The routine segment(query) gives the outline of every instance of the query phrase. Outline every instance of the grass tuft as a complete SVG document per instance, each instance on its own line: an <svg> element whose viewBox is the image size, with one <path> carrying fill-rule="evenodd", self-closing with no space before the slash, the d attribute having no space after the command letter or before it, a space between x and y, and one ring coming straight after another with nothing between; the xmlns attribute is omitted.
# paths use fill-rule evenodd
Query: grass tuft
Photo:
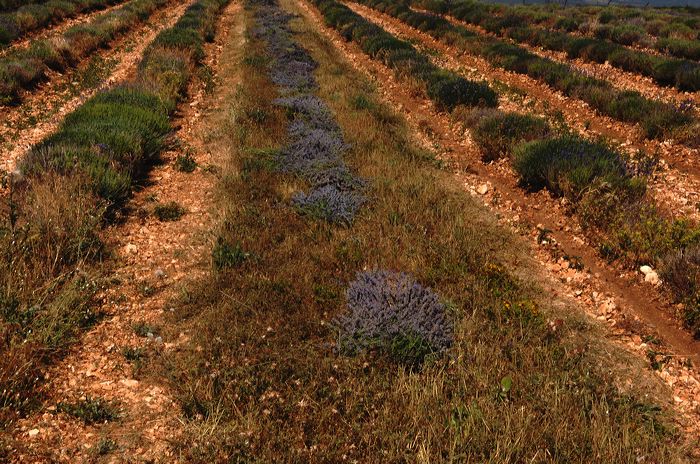
<svg viewBox="0 0 700 464"><path fill-rule="evenodd" d="M57 405L57 411L63 413L67 414L80 420L87 425L103 423L113 421L119 419L119 410L115 404L104 399L88 397L84 399L73 403L68 403L62 402Z"/></svg>
<svg viewBox="0 0 700 464"><path fill-rule="evenodd" d="M154 207L153 214L159 221L164 222L171 222L180 220L187 212L185 208L175 201L170 202L165 204L159 204Z"/></svg>

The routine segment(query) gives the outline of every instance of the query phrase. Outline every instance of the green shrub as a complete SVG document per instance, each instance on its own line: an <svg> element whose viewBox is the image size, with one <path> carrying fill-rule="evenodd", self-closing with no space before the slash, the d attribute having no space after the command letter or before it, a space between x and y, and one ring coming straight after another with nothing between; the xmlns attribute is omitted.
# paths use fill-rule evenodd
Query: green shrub
<svg viewBox="0 0 700 464"><path fill-rule="evenodd" d="M178 155L175 161L175 169L181 172L190 173L194 171L197 166L197 162L189 151L183 154L178 154Z"/></svg>
<svg viewBox="0 0 700 464"><path fill-rule="evenodd" d="M699 61L700 59L700 41L695 40L668 38L660 38L655 43L655 48L660 51L666 53L676 56L692 60Z"/></svg>
<svg viewBox="0 0 700 464"><path fill-rule="evenodd" d="M459 105L495 107L498 103L498 95L485 83L478 83L467 80L457 75L440 71L432 76L428 82L427 91L428 95L436 104L438 109L450 111Z"/></svg>
<svg viewBox="0 0 700 464"><path fill-rule="evenodd" d="M596 182L620 183L628 179L624 162L621 155L602 142L595 142L571 135L527 143L516 148L514 156L514 168L519 175L523 185L533 190L538 190L546 187L555 195L564 196L575 201Z"/></svg>
<svg viewBox="0 0 700 464"><path fill-rule="evenodd" d="M515 146L521 143L541 139L550 134L551 129L545 120L534 116L515 113L502 113L486 117L480 120L472 130L472 137L482 151L482 157L484 161L491 161L502 157L511 155Z"/></svg>

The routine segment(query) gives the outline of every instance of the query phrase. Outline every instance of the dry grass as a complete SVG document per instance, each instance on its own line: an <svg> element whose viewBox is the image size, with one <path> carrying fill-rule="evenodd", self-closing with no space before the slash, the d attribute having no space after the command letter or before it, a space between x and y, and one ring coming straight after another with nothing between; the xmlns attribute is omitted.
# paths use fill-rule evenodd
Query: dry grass
<svg viewBox="0 0 700 464"><path fill-rule="evenodd" d="M98 315L94 313L91 304L99 285L92 272L103 251L102 243L96 234L105 209L95 198L86 181L78 177L65 177L48 174L41 179L32 179L4 201L0 230L0 246L3 250L0 262L0 335L2 339L0 369L0 422L9 422L16 413L22 413L38 399L34 389L42 379L41 370L50 359L61 352L80 330L94 322ZM22 202L14 202L16 193L22 196Z"/></svg>
<svg viewBox="0 0 700 464"><path fill-rule="evenodd" d="M374 89L340 60L322 38L297 21L304 33L298 37L321 65L317 73L321 96L328 102L353 149L345 158L353 170L370 181L369 201L349 228L298 215L288 202L301 181L278 173L264 160L284 139L285 115L270 103L277 95L265 75L263 47L249 40L242 63L244 84L229 106L230 121L219 133L220 142L231 148L231 165L222 175L220 204L224 213L218 236L225 243L235 244L251 256L234 267L213 268L211 276L185 292L163 338L175 337L186 328L194 335L190 345L162 361L187 419L187 434L177 448L187 462L634 462L682 462L682 449L664 414L654 403L655 394L666 394L635 363L609 345L589 324L570 316L571 308L552 308L545 297L507 270L516 245L483 209L466 197L450 174L437 170L432 156L413 147L399 118L377 101ZM455 344L448 357L427 364L417 371L409 371L376 352L350 357L337 355L332 319L345 311L344 291L359 269L382 268L409 272L444 298L455 322ZM637 369L634 378L628 377L612 359Z"/></svg>

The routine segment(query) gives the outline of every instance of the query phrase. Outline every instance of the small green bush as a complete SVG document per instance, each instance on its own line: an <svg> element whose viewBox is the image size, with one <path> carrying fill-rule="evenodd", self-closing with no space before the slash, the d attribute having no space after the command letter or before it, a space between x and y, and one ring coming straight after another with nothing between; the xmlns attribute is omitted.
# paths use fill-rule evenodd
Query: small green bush
<svg viewBox="0 0 700 464"><path fill-rule="evenodd" d="M472 137L482 151L482 160L491 161L502 157L511 155L515 146L521 143L545 138L552 131L544 119L534 116L515 113L502 113L485 117L478 122L472 131Z"/></svg>
<svg viewBox="0 0 700 464"><path fill-rule="evenodd" d="M474 106L496 107L498 104L498 95L485 83L480 83L469 81L455 74L442 72L438 72L431 77L428 84L427 91L428 95L436 104L438 109L450 111L459 105Z"/></svg>
<svg viewBox="0 0 700 464"><path fill-rule="evenodd" d="M186 214L186 209L176 202L173 201L166 204L162 204L155 206L153 213L157 219L163 222L168 222L177 221Z"/></svg>
<svg viewBox="0 0 700 464"><path fill-rule="evenodd" d="M175 169L181 172L190 173L194 171L197 167L197 163L192 154L188 150L186 153L178 155L175 161Z"/></svg>
<svg viewBox="0 0 700 464"><path fill-rule="evenodd" d="M523 185L533 190L538 190L546 187L555 195L567 197L575 201L579 199L584 191L592 187L595 181L602 182L619 183L628 179L624 162L621 155L602 142L595 142L571 135L527 143L516 148L514 156L514 168L519 175Z"/></svg>

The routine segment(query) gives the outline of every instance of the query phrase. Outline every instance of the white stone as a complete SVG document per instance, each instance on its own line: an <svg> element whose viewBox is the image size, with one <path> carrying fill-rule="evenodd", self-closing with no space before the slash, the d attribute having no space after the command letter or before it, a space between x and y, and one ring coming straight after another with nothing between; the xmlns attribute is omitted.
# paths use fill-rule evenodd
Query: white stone
<svg viewBox="0 0 700 464"><path fill-rule="evenodd" d="M646 265L645 265L640 267L640 272L642 272L645 276L654 271L653 270L650 266Z"/></svg>
<svg viewBox="0 0 700 464"><path fill-rule="evenodd" d="M660 284L661 280L658 275L655 271L651 271L645 275L645 282L649 283L656 286Z"/></svg>

